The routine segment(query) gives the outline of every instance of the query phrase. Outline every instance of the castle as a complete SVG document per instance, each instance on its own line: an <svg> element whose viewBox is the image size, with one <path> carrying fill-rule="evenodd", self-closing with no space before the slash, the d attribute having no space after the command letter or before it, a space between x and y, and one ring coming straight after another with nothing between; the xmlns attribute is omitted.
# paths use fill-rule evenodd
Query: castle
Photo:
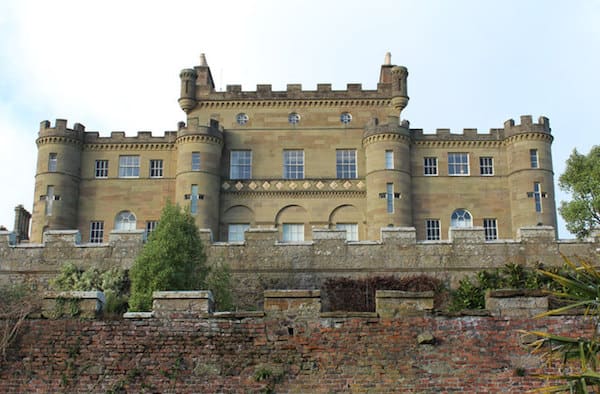
<svg viewBox="0 0 600 394"><path fill-rule="evenodd" d="M240 85L228 85L225 91L216 91L211 71L203 54L197 67L182 70L179 103L188 118L175 130L158 137L143 131L132 137L118 131L105 138L77 123L69 128L66 120L42 121L37 141L38 155L30 241L38 244L47 230L79 229L83 242L106 243L111 230L153 230L168 199L189 209L200 228L211 230L214 241L243 242L248 228L276 228L280 242L294 243L312 240L313 229L325 228L345 231L347 241L379 240L382 228L414 227L417 241L445 241L451 227L484 227L486 240L516 238L518 228L541 225L557 228L549 120L541 116L536 124L530 116L521 116L520 124L508 119L502 127L483 134L472 128L455 135L446 129L438 129L435 134L412 128L400 115L408 103L407 68L391 64L389 53L381 67L376 90L364 90L360 84L348 84L346 90L332 90L331 84L318 84L316 90L303 90L300 84L289 84L286 91L273 91L270 85L258 85L255 91L243 91ZM14 222L22 229L26 210Z"/></svg>

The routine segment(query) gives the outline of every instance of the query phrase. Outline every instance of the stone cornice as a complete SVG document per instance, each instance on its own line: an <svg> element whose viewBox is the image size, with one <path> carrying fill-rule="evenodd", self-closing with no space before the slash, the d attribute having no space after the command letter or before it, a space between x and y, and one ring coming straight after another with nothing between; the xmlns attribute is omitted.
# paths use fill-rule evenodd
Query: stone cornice
<svg viewBox="0 0 600 394"><path fill-rule="evenodd" d="M223 145L223 139L217 136L204 134L190 134L188 135L184 135L177 138L176 141L177 144L188 143L210 143L218 145Z"/></svg>
<svg viewBox="0 0 600 394"><path fill-rule="evenodd" d="M153 151L162 150L172 150L176 148L174 143L172 142L170 143L111 143L89 144L84 144L83 149L89 151L122 151L126 150L137 151L141 150L144 151L155 150Z"/></svg>
<svg viewBox="0 0 600 394"><path fill-rule="evenodd" d="M373 143L380 142L384 142L397 141L403 143L409 144L411 141L410 136L393 132L382 132L365 137L362 142L365 147Z"/></svg>
<svg viewBox="0 0 600 394"><path fill-rule="evenodd" d="M231 108L298 108L331 107L351 107L358 106L363 107L370 106L385 107L390 105L391 100L387 98L375 99L350 99L301 99L275 100L237 100L199 101L196 108L224 109Z"/></svg>
<svg viewBox="0 0 600 394"><path fill-rule="evenodd" d="M307 198L323 198L330 197L337 198L341 197L346 198L365 198L366 194L366 191L334 191L330 190L324 191L307 191L303 190L295 191L245 191L239 192L235 191L222 191L222 193L241 198L271 197L278 198L300 198L298 197Z"/></svg>
<svg viewBox="0 0 600 394"><path fill-rule="evenodd" d="M554 138L550 133L544 132L524 132L507 137L504 141L507 146L513 143L525 140L535 140L539 141L552 142Z"/></svg>
<svg viewBox="0 0 600 394"><path fill-rule="evenodd" d="M413 140L413 145L420 147L454 148L477 148L481 147L488 148L495 148L500 147L505 143L501 140L449 140L437 139L433 140L427 139L429 140Z"/></svg>
<svg viewBox="0 0 600 394"><path fill-rule="evenodd" d="M43 137L39 137L36 141L36 145L39 146L45 144L68 144L78 146L82 145L81 139L64 136L45 136Z"/></svg>

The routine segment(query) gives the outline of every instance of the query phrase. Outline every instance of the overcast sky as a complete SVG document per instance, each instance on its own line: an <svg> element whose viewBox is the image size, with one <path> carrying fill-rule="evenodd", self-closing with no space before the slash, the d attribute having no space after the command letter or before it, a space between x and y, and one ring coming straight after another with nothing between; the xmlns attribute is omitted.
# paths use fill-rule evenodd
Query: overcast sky
<svg viewBox="0 0 600 394"><path fill-rule="evenodd" d="M392 63L408 66L410 101L402 116L411 121L411 127L433 132L437 128L449 128L456 133L467 127L485 130L502 127L504 121L525 114L549 116L554 139L553 150L555 179L564 171L564 163L574 147L587 154L591 146L600 143L599 113L600 97L600 1L523 1L399 1L324 1L125 1L3 0L0 4L0 185L0 223L12 230L15 205L22 204L31 212L37 149L35 143L40 121L63 118L86 125L86 130L108 135L113 131L124 131L131 136L144 129L160 136L186 117L177 104L180 70L198 65L200 53L205 52L218 88L224 89L227 84L242 84L244 90L255 90L256 83L271 83L276 90L284 90L287 83L302 83L304 89L315 89L317 83L332 83L334 89L345 89L346 83L362 83L364 88L375 88L385 52L392 52ZM560 220L559 237L572 238ZM557 190L557 204L568 197Z"/></svg>

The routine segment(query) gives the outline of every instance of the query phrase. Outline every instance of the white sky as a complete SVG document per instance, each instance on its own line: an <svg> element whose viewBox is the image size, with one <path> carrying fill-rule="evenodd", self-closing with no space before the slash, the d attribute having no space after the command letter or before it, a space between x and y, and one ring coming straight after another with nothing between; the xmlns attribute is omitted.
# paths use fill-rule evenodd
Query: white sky
<svg viewBox="0 0 600 394"><path fill-rule="evenodd" d="M302 83L304 89L315 89L317 83L332 83L334 89L344 89L347 83L362 83L364 88L375 88L386 50L392 53L392 63L408 66L410 103L403 113L413 127L433 131L437 128L451 128L454 133L466 128L500 128L505 120L525 114L549 116L554 138L553 151L555 178L564 171L564 163L574 147L585 153L600 140L597 107L600 103L600 0L486 1L477 0L431 1L372 0L314 1L160 1L5 0L0 3L0 185L7 188L0 194L0 223L12 230L15 206L20 203L32 210L36 154L35 142L40 121L63 118L86 125L86 130L108 135L112 131L126 131L130 136L143 129L161 135L186 117L178 106L179 70L197 65L199 53L205 52L218 87L223 88L228 84L242 84L244 90L254 90L257 83L271 83L274 89L284 90L287 83ZM560 221L559 236L571 238ZM557 190L557 202L569 198Z"/></svg>

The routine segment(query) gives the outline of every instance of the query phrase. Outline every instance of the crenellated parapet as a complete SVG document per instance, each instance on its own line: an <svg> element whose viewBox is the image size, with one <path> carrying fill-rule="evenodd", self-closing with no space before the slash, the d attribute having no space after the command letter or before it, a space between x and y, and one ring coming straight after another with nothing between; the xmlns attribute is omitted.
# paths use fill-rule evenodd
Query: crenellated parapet
<svg viewBox="0 0 600 394"><path fill-rule="evenodd" d="M363 136L363 146L366 146L375 142L384 141L399 141L409 143L410 141L410 132L407 122L399 124L397 116L390 116L388 119L388 123L384 124L379 124L377 120L373 119L365 128Z"/></svg>
<svg viewBox="0 0 600 394"><path fill-rule="evenodd" d="M83 141L85 132L85 126L79 123L75 123L72 128L67 128L67 120L63 119L56 119L53 127L51 122L47 120L41 121L38 136L39 136L35 143L39 145L50 143L67 143L81 145Z"/></svg>
<svg viewBox="0 0 600 394"><path fill-rule="evenodd" d="M548 117L540 116L537 123L533 123L531 115L522 115L520 118L521 123L516 125L513 119L507 120L504 124L504 131L507 144L516 141L526 139L532 139L552 142L553 140Z"/></svg>

